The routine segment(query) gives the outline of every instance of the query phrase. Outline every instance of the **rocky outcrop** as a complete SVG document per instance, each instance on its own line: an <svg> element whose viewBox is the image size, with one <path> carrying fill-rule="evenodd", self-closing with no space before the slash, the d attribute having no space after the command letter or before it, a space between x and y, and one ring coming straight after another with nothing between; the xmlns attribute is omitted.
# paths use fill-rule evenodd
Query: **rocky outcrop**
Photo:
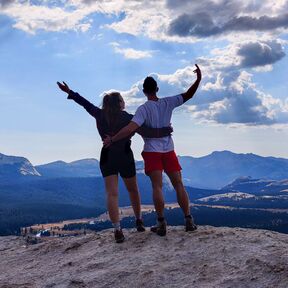
<svg viewBox="0 0 288 288"><path fill-rule="evenodd" d="M0 237L0 287L129 287L254 287L288 287L288 235L264 230L200 226L196 232L188 233L184 232L182 227L169 227L167 236L160 237L150 232L138 233L133 230L124 230L126 241L121 244L114 243L112 229L76 237L62 238L50 238L40 243L33 245L26 244L23 238L14 236Z"/></svg>

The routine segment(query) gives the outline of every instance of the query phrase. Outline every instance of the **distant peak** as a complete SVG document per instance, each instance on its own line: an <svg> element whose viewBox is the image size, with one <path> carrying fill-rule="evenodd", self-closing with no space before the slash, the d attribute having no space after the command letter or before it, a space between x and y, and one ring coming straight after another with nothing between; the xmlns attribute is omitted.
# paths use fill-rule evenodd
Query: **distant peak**
<svg viewBox="0 0 288 288"><path fill-rule="evenodd" d="M60 160L58 160L53 162L47 163L50 164L67 164L67 162Z"/></svg>
<svg viewBox="0 0 288 288"><path fill-rule="evenodd" d="M88 158L84 159L76 160L72 162L70 162L70 164L85 163L93 163L98 162L98 160L94 158Z"/></svg>
<svg viewBox="0 0 288 288"><path fill-rule="evenodd" d="M212 155L219 154L236 154L228 150L224 150L222 151L215 151L211 153Z"/></svg>
<svg viewBox="0 0 288 288"><path fill-rule="evenodd" d="M47 166L45 167L62 166L67 165L67 163L61 160L58 160L56 161L43 164L36 165L35 167L40 167Z"/></svg>

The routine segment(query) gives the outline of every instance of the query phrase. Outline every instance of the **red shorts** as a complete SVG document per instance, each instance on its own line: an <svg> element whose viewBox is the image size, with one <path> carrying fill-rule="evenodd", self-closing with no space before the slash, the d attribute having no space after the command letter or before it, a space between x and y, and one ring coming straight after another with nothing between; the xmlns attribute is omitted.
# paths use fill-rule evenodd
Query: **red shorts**
<svg viewBox="0 0 288 288"><path fill-rule="evenodd" d="M142 151L142 156L144 160L145 170L145 174L147 174L152 171L160 170L163 171L163 169L166 173L179 171L182 169L180 165L177 157L174 151L164 152L165 153L157 152L148 152Z"/></svg>

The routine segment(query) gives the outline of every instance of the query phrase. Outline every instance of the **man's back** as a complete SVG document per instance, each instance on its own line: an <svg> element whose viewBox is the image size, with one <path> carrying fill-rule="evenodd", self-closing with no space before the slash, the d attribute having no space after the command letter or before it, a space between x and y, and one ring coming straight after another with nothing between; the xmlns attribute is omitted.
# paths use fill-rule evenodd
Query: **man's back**
<svg viewBox="0 0 288 288"><path fill-rule="evenodd" d="M171 121L172 113L175 108L183 104L183 99L182 95L179 95L170 97L160 98L159 97L158 101L149 100L142 105L137 108L135 115L132 120L135 123L140 126L144 123L149 127L156 128L164 127L170 125ZM171 136L160 138L143 138L145 143L144 146L144 151L149 152L168 152L174 150L174 146L173 141Z"/></svg>

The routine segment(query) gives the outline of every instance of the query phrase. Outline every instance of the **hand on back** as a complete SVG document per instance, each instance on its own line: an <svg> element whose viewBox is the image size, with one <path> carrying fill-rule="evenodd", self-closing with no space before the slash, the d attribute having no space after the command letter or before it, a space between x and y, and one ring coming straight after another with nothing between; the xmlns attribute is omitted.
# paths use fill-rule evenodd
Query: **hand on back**
<svg viewBox="0 0 288 288"><path fill-rule="evenodd" d="M107 148L112 144L112 137L108 135L106 135L103 141L103 145L106 149Z"/></svg>
<svg viewBox="0 0 288 288"><path fill-rule="evenodd" d="M68 94L69 94L70 90L69 86L63 81L63 84L59 82L57 82L57 84L60 89Z"/></svg>

